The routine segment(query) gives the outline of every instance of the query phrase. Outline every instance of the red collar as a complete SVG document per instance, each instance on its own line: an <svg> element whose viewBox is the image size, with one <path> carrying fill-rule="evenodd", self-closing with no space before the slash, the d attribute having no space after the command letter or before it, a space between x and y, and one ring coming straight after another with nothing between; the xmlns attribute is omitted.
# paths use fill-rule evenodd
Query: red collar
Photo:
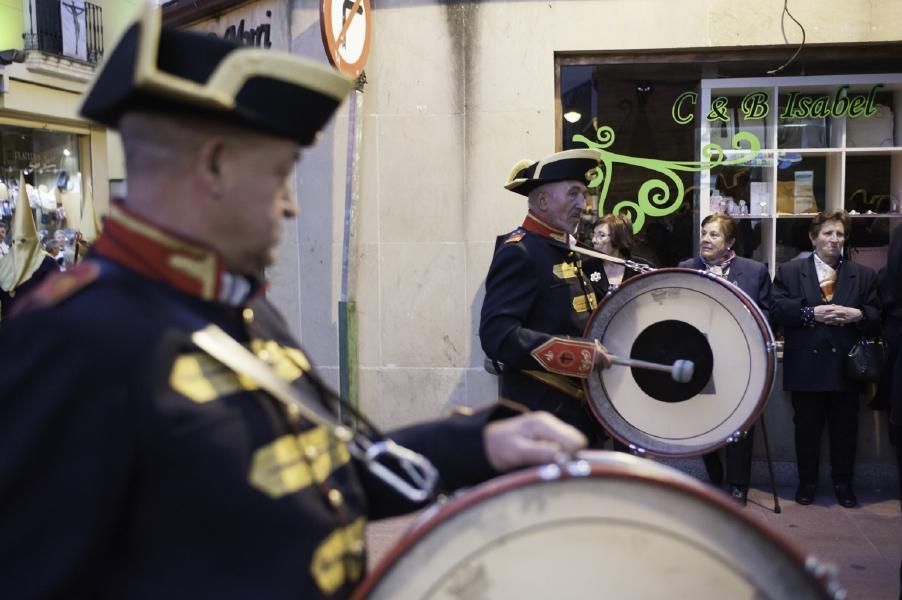
<svg viewBox="0 0 902 600"><path fill-rule="evenodd" d="M568 244L570 234L562 230L557 229L551 226L539 219L529 211L522 225L524 230Z"/></svg>
<svg viewBox="0 0 902 600"><path fill-rule="evenodd" d="M93 247L96 253L126 266L149 278L164 281L183 292L208 301L222 300L223 282L229 275L223 271L221 258L215 251L178 235L128 210L119 199L111 205L110 215L105 221L103 232Z"/></svg>

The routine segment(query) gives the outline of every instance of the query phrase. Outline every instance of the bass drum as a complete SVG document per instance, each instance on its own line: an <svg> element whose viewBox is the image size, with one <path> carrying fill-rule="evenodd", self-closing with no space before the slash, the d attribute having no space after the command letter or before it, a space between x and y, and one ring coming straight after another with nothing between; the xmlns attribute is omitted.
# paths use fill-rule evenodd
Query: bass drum
<svg viewBox="0 0 902 600"><path fill-rule="evenodd" d="M670 365L681 359L694 362L694 374L688 382L676 383L669 373L614 365L611 369L595 371L584 384L591 411L608 431L641 454L672 457L701 455L714 450L744 434L763 411L775 381L776 356L773 335L764 314L740 288L720 278L692 269L661 269L634 277L602 301L588 322L584 337L598 339L612 355Z"/></svg>
<svg viewBox="0 0 902 600"><path fill-rule="evenodd" d="M621 453L600 451L583 453L570 462L524 470L497 478L426 512L354 593L356 599L391 600L469 600L546 598L675 598L784 599L843 598L844 592L826 567L735 507L731 501L688 476L669 467Z"/></svg>

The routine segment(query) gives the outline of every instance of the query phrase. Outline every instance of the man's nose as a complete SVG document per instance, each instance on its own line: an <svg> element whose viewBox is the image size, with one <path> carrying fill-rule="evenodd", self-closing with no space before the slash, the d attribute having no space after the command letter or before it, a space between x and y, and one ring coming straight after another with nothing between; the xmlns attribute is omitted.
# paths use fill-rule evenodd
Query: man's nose
<svg viewBox="0 0 902 600"><path fill-rule="evenodd" d="M299 206L298 201L294 194L291 193L290 189L284 189L281 195L282 199L281 204L283 217L288 218L296 218L299 212Z"/></svg>

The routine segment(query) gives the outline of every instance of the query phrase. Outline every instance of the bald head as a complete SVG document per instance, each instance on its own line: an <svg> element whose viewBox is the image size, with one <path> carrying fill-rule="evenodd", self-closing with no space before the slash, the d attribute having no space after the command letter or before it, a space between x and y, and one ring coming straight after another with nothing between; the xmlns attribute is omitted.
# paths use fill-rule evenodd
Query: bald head
<svg viewBox="0 0 902 600"><path fill-rule="evenodd" d="M238 139L241 133L239 129L212 123L208 120L150 113L133 112L125 115L120 122L119 128L125 152L129 179L161 175L173 175L190 169L192 161L207 141L213 138L220 138L224 140Z"/></svg>
<svg viewBox="0 0 902 600"><path fill-rule="evenodd" d="M204 212L216 207L209 204L222 194L223 179L231 175L237 164L245 163L249 155L266 146L281 141L268 135L201 117L143 112L129 112L119 122L119 129L125 153L128 182L128 204L140 212L152 212L160 216L167 204L172 204L182 213L190 213L192 206Z"/></svg>

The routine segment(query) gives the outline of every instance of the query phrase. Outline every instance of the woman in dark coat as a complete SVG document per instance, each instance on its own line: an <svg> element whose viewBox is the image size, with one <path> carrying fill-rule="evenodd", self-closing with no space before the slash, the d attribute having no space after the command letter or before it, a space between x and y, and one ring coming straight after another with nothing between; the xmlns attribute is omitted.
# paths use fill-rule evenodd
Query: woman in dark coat
<svg viewBox="0 0 902 600"><path fill-rule="evenodd" d="M680 267L707 271L725 279L742 289L758 306L767 318L771 307L771 280L766 266L756 261L737 256L733 248L736 242L736 221L726 214L714 213L702 220L698 257L679 263ZM750 429L739 441L727 445L725 450L727 467L726 474L731 496L742 505L746 504L750 478L754 427ZM703 457L708 474L712 482L720 484L723 480L723 467L718 452L712 452Z"/></svg>
<svg viewBox="0 0 902 600"><path fill-rule="evenodd" d="M835 494L842 507L853 507L858 503L853 488L853 468L857 442L857 410L860 385L846 377L846 357L850 349L863 336L876 336L880 329L880 306L875 272L866 266L843 260L843 247L849 233L849 217L844 211L821 212L813 219L808 233L814 250L811 256L779 265L774 283L773 323L783 326L785 341L783 361L784 390L791 392L794 411L795 439L799 484L795 497L797 503L805 505L813 502L817 488L821 436L825 421L829 435L831 468Z"/></svg>

